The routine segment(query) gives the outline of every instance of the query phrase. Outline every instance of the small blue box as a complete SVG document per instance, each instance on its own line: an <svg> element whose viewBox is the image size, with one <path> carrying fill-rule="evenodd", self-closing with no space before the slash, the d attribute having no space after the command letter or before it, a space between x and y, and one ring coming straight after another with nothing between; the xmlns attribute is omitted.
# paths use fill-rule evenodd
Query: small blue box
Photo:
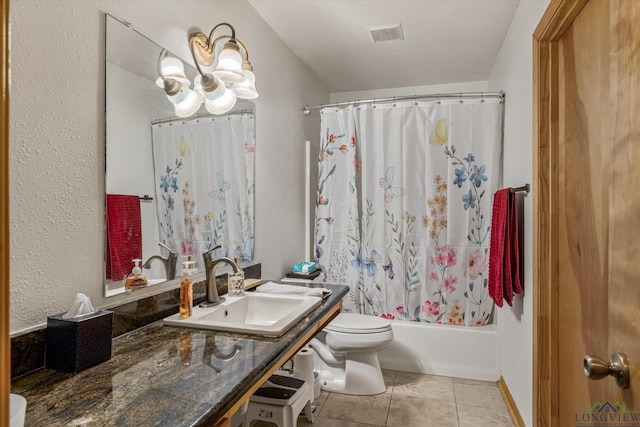
<svg viewBox="0 0 640 427"><path fill-rule="evenodd" d="M293 271L296 273L311 273L316 270L317 266L318 265L314 262L302 262L295 265L294 266Z"/></svg>

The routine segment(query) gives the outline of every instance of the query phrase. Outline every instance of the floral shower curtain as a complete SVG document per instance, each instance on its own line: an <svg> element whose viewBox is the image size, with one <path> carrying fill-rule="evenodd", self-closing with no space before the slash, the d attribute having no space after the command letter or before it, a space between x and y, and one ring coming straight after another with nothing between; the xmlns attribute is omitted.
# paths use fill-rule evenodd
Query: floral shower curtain
<svg viewBox="0 0 640 427"><path fill-rule="evenodd" d="M342 109L328 107L321 111L322 125L315 235L316 258L327 282L348 284L351 290L344 304L345 310L401 320L456 325L483 325L492 322L493 303L488 296L488 258L492 195L501 184L502 101L498 99L468 100L469 99L352 106Z"/></svg>
<svg viewBox="0 0 640 427"><path fill-rule="evenodd" d="M190 255L198 267L202 265L202 253L221 243L222 249L216 252L215 256L229 256L244 260L253 259L254 222L254 200L253 196L254 170L254 122L252 114L244 113L218 117L196 118L152 125L154 167L156 183L156 202L161 242L183 256Z"/></svg>

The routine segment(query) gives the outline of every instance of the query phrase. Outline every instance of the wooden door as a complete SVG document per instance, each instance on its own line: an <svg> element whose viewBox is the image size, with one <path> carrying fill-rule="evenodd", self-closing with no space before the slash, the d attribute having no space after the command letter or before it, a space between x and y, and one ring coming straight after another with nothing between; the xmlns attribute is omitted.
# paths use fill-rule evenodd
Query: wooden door
<svg viewBox="0 0 640 427"><path fill-rule="evenodd" d="M9 252L10 248L9 231L10 226L9 221L9 44L9 0L3 0L0 4L0 41L1 45L0 54L1 71L0 76L0 90L2 97L0 104L0 427L9 426L9 421L10 367L9 308L9 265L10 259Z"/></svg>
<svg viewBox="0 0 640 427"><path fill-rule="evenodd" d="M536 201L535 283L537 287L534 306L536 317L534 336L534 410L537 426L640 426L640 250L640 0L593 0L586 1L552 1L534 36L534 104L536 133L535 162L537 196ZM587 354L609 360L613 352L625 352L630 361L631 382L628 388L622 390L611 377L595 381L587 379L583 370L583 357Z"/></svg>

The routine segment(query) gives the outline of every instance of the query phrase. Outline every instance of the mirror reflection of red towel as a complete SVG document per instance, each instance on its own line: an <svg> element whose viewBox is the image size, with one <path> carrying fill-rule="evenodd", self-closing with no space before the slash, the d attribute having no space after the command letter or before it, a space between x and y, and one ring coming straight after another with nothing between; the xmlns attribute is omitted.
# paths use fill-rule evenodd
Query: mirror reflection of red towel
<svg viewBox="0 0 640 427"><path fill-rule="evenodd" d="M505 300L511 306L514 293L522 293L522 287L520 282L519 249L518 234L517 197L515 193L511 193L509 187L496 192L493 201L489 264L489 295L500 308Z"/></svg>
<svg viewBox="0 0 640 427"><path fill-rule="evenodd" d="M130 195L107 194L106 201L106 278L115 281L122 280L130 273L133 266L132 259L140 259L142 255L142 242L140 200L138 196Z"/></svg>

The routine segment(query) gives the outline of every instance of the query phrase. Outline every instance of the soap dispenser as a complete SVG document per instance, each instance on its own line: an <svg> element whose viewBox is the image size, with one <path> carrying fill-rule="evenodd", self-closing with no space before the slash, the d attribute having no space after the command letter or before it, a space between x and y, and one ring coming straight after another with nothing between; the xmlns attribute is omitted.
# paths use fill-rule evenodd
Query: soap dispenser
<svg viewBox="0 0 640 427"><path fill-rule="evenodd" d="M125 292L129 293L135 288L139 288L148 286L148 282L146 277L142 273L140 266L141 259L132 259L135 265L133 269L131 274L126 278L125 285Z"/></svg>
<svg viewBox="0 0 640 427"><path fill-rule="evenodd" d="M180 295L179 318L187 318L192 315L193 305L192 275L195 271L194 267L195 261L188 260L182 263L183 265L182 276L180 290Z"/></svg>

